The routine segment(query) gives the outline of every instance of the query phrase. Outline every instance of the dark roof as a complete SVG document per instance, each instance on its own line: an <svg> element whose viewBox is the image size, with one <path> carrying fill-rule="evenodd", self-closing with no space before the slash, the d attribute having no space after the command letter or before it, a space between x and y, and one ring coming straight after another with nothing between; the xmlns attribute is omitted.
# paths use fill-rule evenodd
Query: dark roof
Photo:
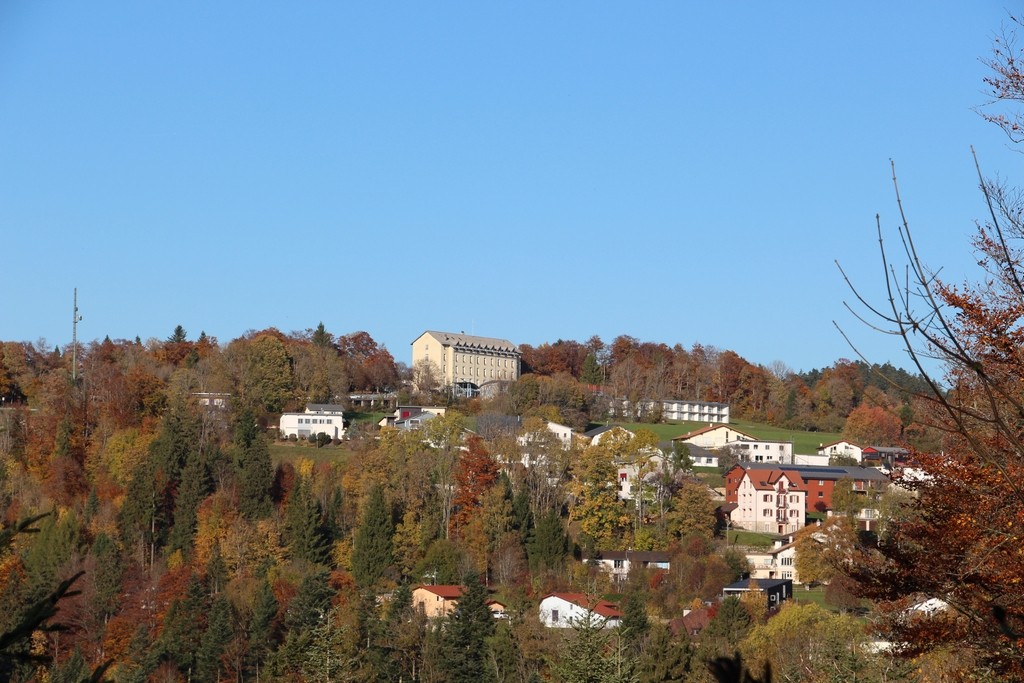
<svg viewBox="0 0 1024 683"><path fill-rule="evenodd" d="M427 330L422 334L428 334L432 336L445 346L454 346L487 350L505 351L519 353L519 348L509 340L456 333Z"/></svg>
<svg viewBox="0 0 1024 683"><path fill-rule="evenodd" d="M599 550L589 559L602 560L622 560L627 559L634 562L670 562L670 553L663 551L645 551L623 550Z"/></svg>
<svg viewBox="0 0 1024 683"><path fill-rule="evenodd" d="M836 480L846 478L861 480L888 481L888 477L877 469L857 466L829 466L791 465L776 463L752 463L744 462L737 465L747 470L778 470L795 472L805 479L832 479Z"/></svg>
<svg viewBox="0 0 1024 683"><path fill-rule="evenodd" d="M782 586L787 584L792 585L792 579L753 579L760 590L768 590ZM744 579L728 585L724 587L723 591L744 591L749 590L749 585L752 579Z"/></svg>

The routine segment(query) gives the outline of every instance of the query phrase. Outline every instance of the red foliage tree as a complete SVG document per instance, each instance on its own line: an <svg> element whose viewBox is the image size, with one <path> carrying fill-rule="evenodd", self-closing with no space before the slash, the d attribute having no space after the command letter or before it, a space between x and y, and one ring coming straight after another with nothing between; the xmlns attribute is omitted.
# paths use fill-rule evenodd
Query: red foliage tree
<svg viewBox="0 0 1024 683"><path fill-rule="evenodd" d="M497 463L487 450L482 439L474 435L466 439L466 448L460 454L455 474L456 492L453 501L454 510L449 523L449 530L451 538L458 538L473 515L479 510L483 496L497 481L499 470Z"/></svg>

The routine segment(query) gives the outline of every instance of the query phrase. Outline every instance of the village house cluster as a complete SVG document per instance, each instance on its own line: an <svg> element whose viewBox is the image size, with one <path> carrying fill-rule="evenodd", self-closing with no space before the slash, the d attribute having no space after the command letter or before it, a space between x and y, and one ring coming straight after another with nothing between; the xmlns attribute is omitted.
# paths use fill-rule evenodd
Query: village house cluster
<svg viewBox="0 0 1024 683"><path fill-rule="evenodd" d="M661 409L664 420L702 421L707 424L616 464L616 495L626 503L634 500L646 479L668 467L670 454L684 448L693 467L718 468L724 453L731 454L736 463L724 472L724 487L708 491L718 503L717 514L726 527L767 534L776 538L771 548L746 550L749 572L744 579L725 588L722 597L754 590L764 592L771 608L792 597L793 584L800 584L793 534L808 526L810 518L832 515L834 498L840 483L864 498L852 513L860 530L875 531L879 522L878 497L890 484L891 471L908 466L905 449L855 444L844 440L822 445L813 454L797 454L791 441L759 439L729 425L729 405L694 401L643 401L645 410ZM509 340L427 330L412 343L413 368L456 397L474 397L498 392L520 377L522 367L520 350ZM618 626L623 615L616 604L580 593L552 593L541 600L536 617L547 627L564 628L587 619L611 628ZM344 406L311 404L301 413L283 413L278 426L282 438L306 439L321 434L333 440L345 437ZM579 559L605 571L615 585L623 585L632 570L667 571L672 567L669 552L604 548ZM353 403L394 408L379 426L402 430L417 430L447 411L443 406L394 405L394 395L361 395L349 397ZM609 424L581 433L548 419L545 426L563 448L599 444L606 439L630 440L636 435L624 426ZM466 589L456 585L420 585L413 592L413 605L429 618L449 616ZM707 615L696 609L673 628L697 634L707 622ZM538 465L525 436L519 436L523 467ZM506 605L498 599L487 602L495 618L507 618ZM611 411L630 415L630 402L612 400Z"/></svg>

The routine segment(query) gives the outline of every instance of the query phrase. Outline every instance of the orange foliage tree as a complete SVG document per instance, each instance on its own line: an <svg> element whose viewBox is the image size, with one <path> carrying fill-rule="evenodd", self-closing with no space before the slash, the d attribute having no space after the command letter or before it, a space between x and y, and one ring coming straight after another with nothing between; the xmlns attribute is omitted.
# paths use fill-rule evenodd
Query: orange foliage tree
<svg viewBox="0 0 1024 683"><path fill-rule="evenodd" d="M498 465L486 448L482 438L474 435L466 439L466 447L460 454L455 474L456 490L453 502L454 510L450 520L450 536L454 538L460 537L473 516L478 513L484 496L489 489L494 486L498 476Z"/></svg>
<svg viewBox="0 0 1024 683"><path fill-rule="evenodd" d="M863 404L852 410L847 419L842 433L844 438L854 443L863 445L886 446L896 445L900 438L902 425L899 417L886 409L878 406L869 406Z"/></svg>
<svg viewBox="0 0 1024 683"><path fill-rule="evenodd" d="M1021 265L1021 240L1024 235L1020 202L1015 195L983 179L979 170L980 183L990 218L980 226L973 245L984 272L979 283L952 284L939 280L919 257L896 189L902 223L901 240L910 278L888 262L892 255L883 249L882 256L889 279L887 307L870 309L903 341L910 356L930 384L928 420L944 432L941 452L913 454L922 474L904 477L903 484L916 490L919 497L888 526L884 545L860 548L849 568L866 596L880 602L882 636L893 642L900 653L913 656L955 648L964 669L957 673L965 678L981 673L993 680L1024 680L1024 553L1024 359L1024 269ZM943 379L932 370L935 358L942 364ZM932 598L933 610L914 609Z"/></svg>

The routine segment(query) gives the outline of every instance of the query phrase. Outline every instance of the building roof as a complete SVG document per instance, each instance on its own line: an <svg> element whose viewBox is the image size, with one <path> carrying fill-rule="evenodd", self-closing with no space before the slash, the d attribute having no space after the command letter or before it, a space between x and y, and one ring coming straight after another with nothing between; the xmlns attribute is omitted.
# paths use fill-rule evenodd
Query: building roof
<svg viewBox="0 0 1024 683"><path fill-rule="evenodd" d="M632 435L631 431L620 425L605 425L590 430L583 433L583 436L593 439L596 436L616 429L620 429Z"/></svg>
<svg viewBox="0 0 1024 683"><path fill-rule="evenodd" d="M755 582L759 590L770 590L787 584L792 585L792 579L750 579L748 578L735 582L724 587L723 591L745 591L750 590L750 585L751 581Z"/></svg>
<svg viewBox="0 0 1024 683"><path fill-rule="evenodd" d="M645 551L623 550L597 550L590 559L599 560L624 560L628 559L632 562L670 562L670 553L663 551Z"/></svg>
<svg viewBox="0 0 1024 683"><path fill-rule="evenodd" d="M544 599L555 597L588 610L607 619L616 618L620 618L623 616L615 604L603 599L594 599L583 593L552 593L544 597Z"/></svg>
<svg viewBox="0 0 1024 683"><path fill-rule="evenodd" d="M848 444L857 448L862 448L861 446L851 441L845 439L841 439L827 444L821 445L817 448L820 450L833 446L841 444Z"/></svg>
<svg viewBox="0 0 1024 683"><path fill-rule="evenodd" d="M306 413L319 413L342 414L345 410L345 406L334 404L307 404L306 409Z"/></svg>
<svg viewBox="0 0 1024 683"><path fill-rule="evenodd" d="M673 438L672 441L683 440L701 435L720 429L729 429L734 432L743 436L747 440L756 441L755 437L747 434L727 424L717 424L704 427Z"/></svg>
<svg viewBox="0 0 1024 683"><path fill-rule="evenodd" d="M909 450L901 447L893 447L870 446L861 450L865 453L873 452L885 455L905 455L909 454Z"/></svg>
<svg viewBox="0 0 1024 683"><path fill-rule="evenodd" d="M788 465L776 463L757 463L743 462L735 465L746 470L779 470L797 474L803 479L836 480L847 478L855 480L872 481L890 481L888 476L874 468L855 466L824 466L802 465Z"/></svg>
<svg viewBox="0 0 1024 683"><path fill-rule="evenodd" d="M416 589L422 589L432 593L442 598L449 599L458 599L463 595L465 588L460 585L421 585Z"/></svg>
<svg viewBox="0 0 1024 683"><path fill-rule="evenodd" d="M459 333L452 333L439 331L427 330L422 334L429 334L445 346L455 346L474 349L513 352L518 353L519 349L516 345L506 339L484 337Z"/></svg>
<svg viewBox="0 0 1024 683"><path fill-rule="evenodd" d="M799 491L801 487L804 483L798 475L795 479L791 474L786 472L784 468L773 467L767 470L758 469L753 471L748 470L747 475L755 489L760 490L776 491L778 482L784 477L789 484L788 490Z"/></svg>

